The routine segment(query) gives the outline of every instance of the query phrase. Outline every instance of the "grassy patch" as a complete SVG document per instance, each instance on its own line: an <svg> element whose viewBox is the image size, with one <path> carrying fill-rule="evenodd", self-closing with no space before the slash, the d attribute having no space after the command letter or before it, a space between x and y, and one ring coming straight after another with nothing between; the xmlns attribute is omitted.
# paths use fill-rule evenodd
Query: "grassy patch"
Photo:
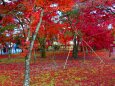
<svg viewBox="0 0 115 86"><path fill-rule="evenodd" d="M2 58L4 59L0 59L0 63L7 63L5 64L10 63L20 63L24 62L25 58L13 58L7 59L9 58Z"/></svg>

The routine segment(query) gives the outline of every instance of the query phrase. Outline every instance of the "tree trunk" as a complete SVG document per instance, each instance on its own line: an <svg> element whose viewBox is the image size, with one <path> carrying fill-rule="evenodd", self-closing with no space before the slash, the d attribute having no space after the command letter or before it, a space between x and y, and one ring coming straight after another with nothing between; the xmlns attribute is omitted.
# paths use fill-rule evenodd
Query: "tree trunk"
<svg viewBox="0 0 115 86"><path fill-rule="evenodd" d="M85 50L86 54L87 55L88 55L88 51L89 52L87 47L85 47L86 52Z"/></svg>
<svg viewBox="0 0 115 86"><path fill-rule="evenodd" d="M78 50L79 44L79 40L77 41L76 39L76 34L74 32L74 35L73 44L74 42L73 47L73 57L75 60L78 56ZM76 45L76 40L77 42L77 43Z"/></svg>
<svg viewBox="0 0 115 86"><path fill-rule="evenodd" d="M8 47L8 59L12 58L11 57L12 52L11 49L11 41L10 44Z"/></svg>
<svg viewBox="0 0 115 86"><path fill-rule="evenodd" d="M36 61L36 57L37 59L36 53L36 49L34 49L34 64Z"/></svg>
<svg viewBox="0 0 115 86"><path fill-rule="evenodd" d="M44 58L46 57L46 53L45 44L43 44L41 50L42 48L41 53L41 57Z"/></svg>
<svg viewBox="0 0 115 86"><path fill-rule="evenodd" d="M76 38L76 34L74 34L73 45L73 58L76 59L77 57L77 49Z"/></svg>
<svg viewBox="0 0 115 86"><path fill-rule="evenodd" d="M40 20L38 24L34 34L31 41L29 49L29 52L27 56L26 55L25 64L25 75L24 82L24 86L30 86L30 61L33 47L34 43L35 40L40 27L41 23L42 23L42 19L44 11L42 8L42 11L40 15Z"/></svg>
<svg viewBox="0 0 115 86"><path fill-rule="evenodd" d="M40 54L41 52L41 57L44 58L46 57L46 46L45 48L46 43L46 39L44 38L39 38L39 41L41 50Z"/></svg>

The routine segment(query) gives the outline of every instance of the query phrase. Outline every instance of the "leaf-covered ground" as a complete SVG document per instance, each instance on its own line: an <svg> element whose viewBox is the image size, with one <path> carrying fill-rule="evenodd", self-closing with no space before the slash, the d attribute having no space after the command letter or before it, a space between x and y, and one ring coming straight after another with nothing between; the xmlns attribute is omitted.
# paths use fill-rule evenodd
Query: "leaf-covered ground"
<svg viewBox="0 0 115 86"><path fill-rule="evenodd" d="M105 61L101 63L100 62L99 58L94 55L93 53L86 56L85 60L84 61L83 54L84 53L79 53L79 58L75 60L70 56L68 60L68 61L67 65L65 69L63 68L66 57L68 52L60 52L62 53L56 52L55 55L55 60L52 59L54 55L54 53L47 53L48 55L49 56L45 59L43 59L39 58L39 54L36 63L32 58L31 65L31 86L115 86L115 64L114 55L113 53L111 57L108 57L108 53L104 51L97 51L99 52L95 52ZM24 58L22 58L21 54L15 55L11 57L16 57L10 59L4 58L7 56L1 57L0 62L0 86L23 86L24 72Z"/></svg>

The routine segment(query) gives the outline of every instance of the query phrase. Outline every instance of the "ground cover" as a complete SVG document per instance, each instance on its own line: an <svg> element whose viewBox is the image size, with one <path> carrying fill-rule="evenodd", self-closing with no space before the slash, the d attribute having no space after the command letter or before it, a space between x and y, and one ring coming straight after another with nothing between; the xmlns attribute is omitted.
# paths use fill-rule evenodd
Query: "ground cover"
<svg viewBox="0 0 115 86"><path fill-rule="evenodd" d="M71 53L67 64L67 65L65 69L63 68L66 57L68 52L60 52L62 53L56 52L55 55L55 60L51 58L53 58L55 54L50 52L47 58L43 59L43 58L41 59L38 54L38 56L36 61L35 63L33 58L31 64L31 86L115 86L115 60L112 58L115 56L108 57L108 52L104 51L97 51L96 53L105 61L102 63L100 63L100 61L93 53L86 56L85 60L84 61L83 53L79 53L79 58L75 60L71 57ZM19 58L9 58L11 59L1 57L0 62L0 86L21 86L23 85L24 73L24 59L23 57L19 57L22 55L20 54L21 55L17 57Z"/></svg>

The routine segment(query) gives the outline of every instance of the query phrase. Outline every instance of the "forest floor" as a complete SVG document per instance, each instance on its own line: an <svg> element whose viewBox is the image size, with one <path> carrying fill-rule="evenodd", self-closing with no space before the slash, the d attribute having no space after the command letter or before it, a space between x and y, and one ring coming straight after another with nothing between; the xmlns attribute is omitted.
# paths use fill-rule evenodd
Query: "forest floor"
<svg viewBox="0 0 115 86"><path fill-rule="evenodd" d="M64 68L65 63L68 53L68 51L65 51L47 52L47 57L45 58L40 58L40 56L38 52L36 55L37 58L35 62L34 57L35 56L32 56L31 63L30 68L31 66L31 70L30 75L31 75L30 86L115 86L115 53L114 51L111 55L111 57L109 57L109 53L105 50L100 50L102 51L96 51L97 57L94 53L90 53L84 57L84 53L81 53L81 51L78 55L79 57L75 60L73 59L71 55L73 53L70 53L70 55L68 59L66 67ZM9 56L7 55L1 55L0 58L0 86L23 86L24 72L24 57L22 53L18 54L11 55L11 58L6 58ZM53 59L54 58L56 59Z"/></svg>

